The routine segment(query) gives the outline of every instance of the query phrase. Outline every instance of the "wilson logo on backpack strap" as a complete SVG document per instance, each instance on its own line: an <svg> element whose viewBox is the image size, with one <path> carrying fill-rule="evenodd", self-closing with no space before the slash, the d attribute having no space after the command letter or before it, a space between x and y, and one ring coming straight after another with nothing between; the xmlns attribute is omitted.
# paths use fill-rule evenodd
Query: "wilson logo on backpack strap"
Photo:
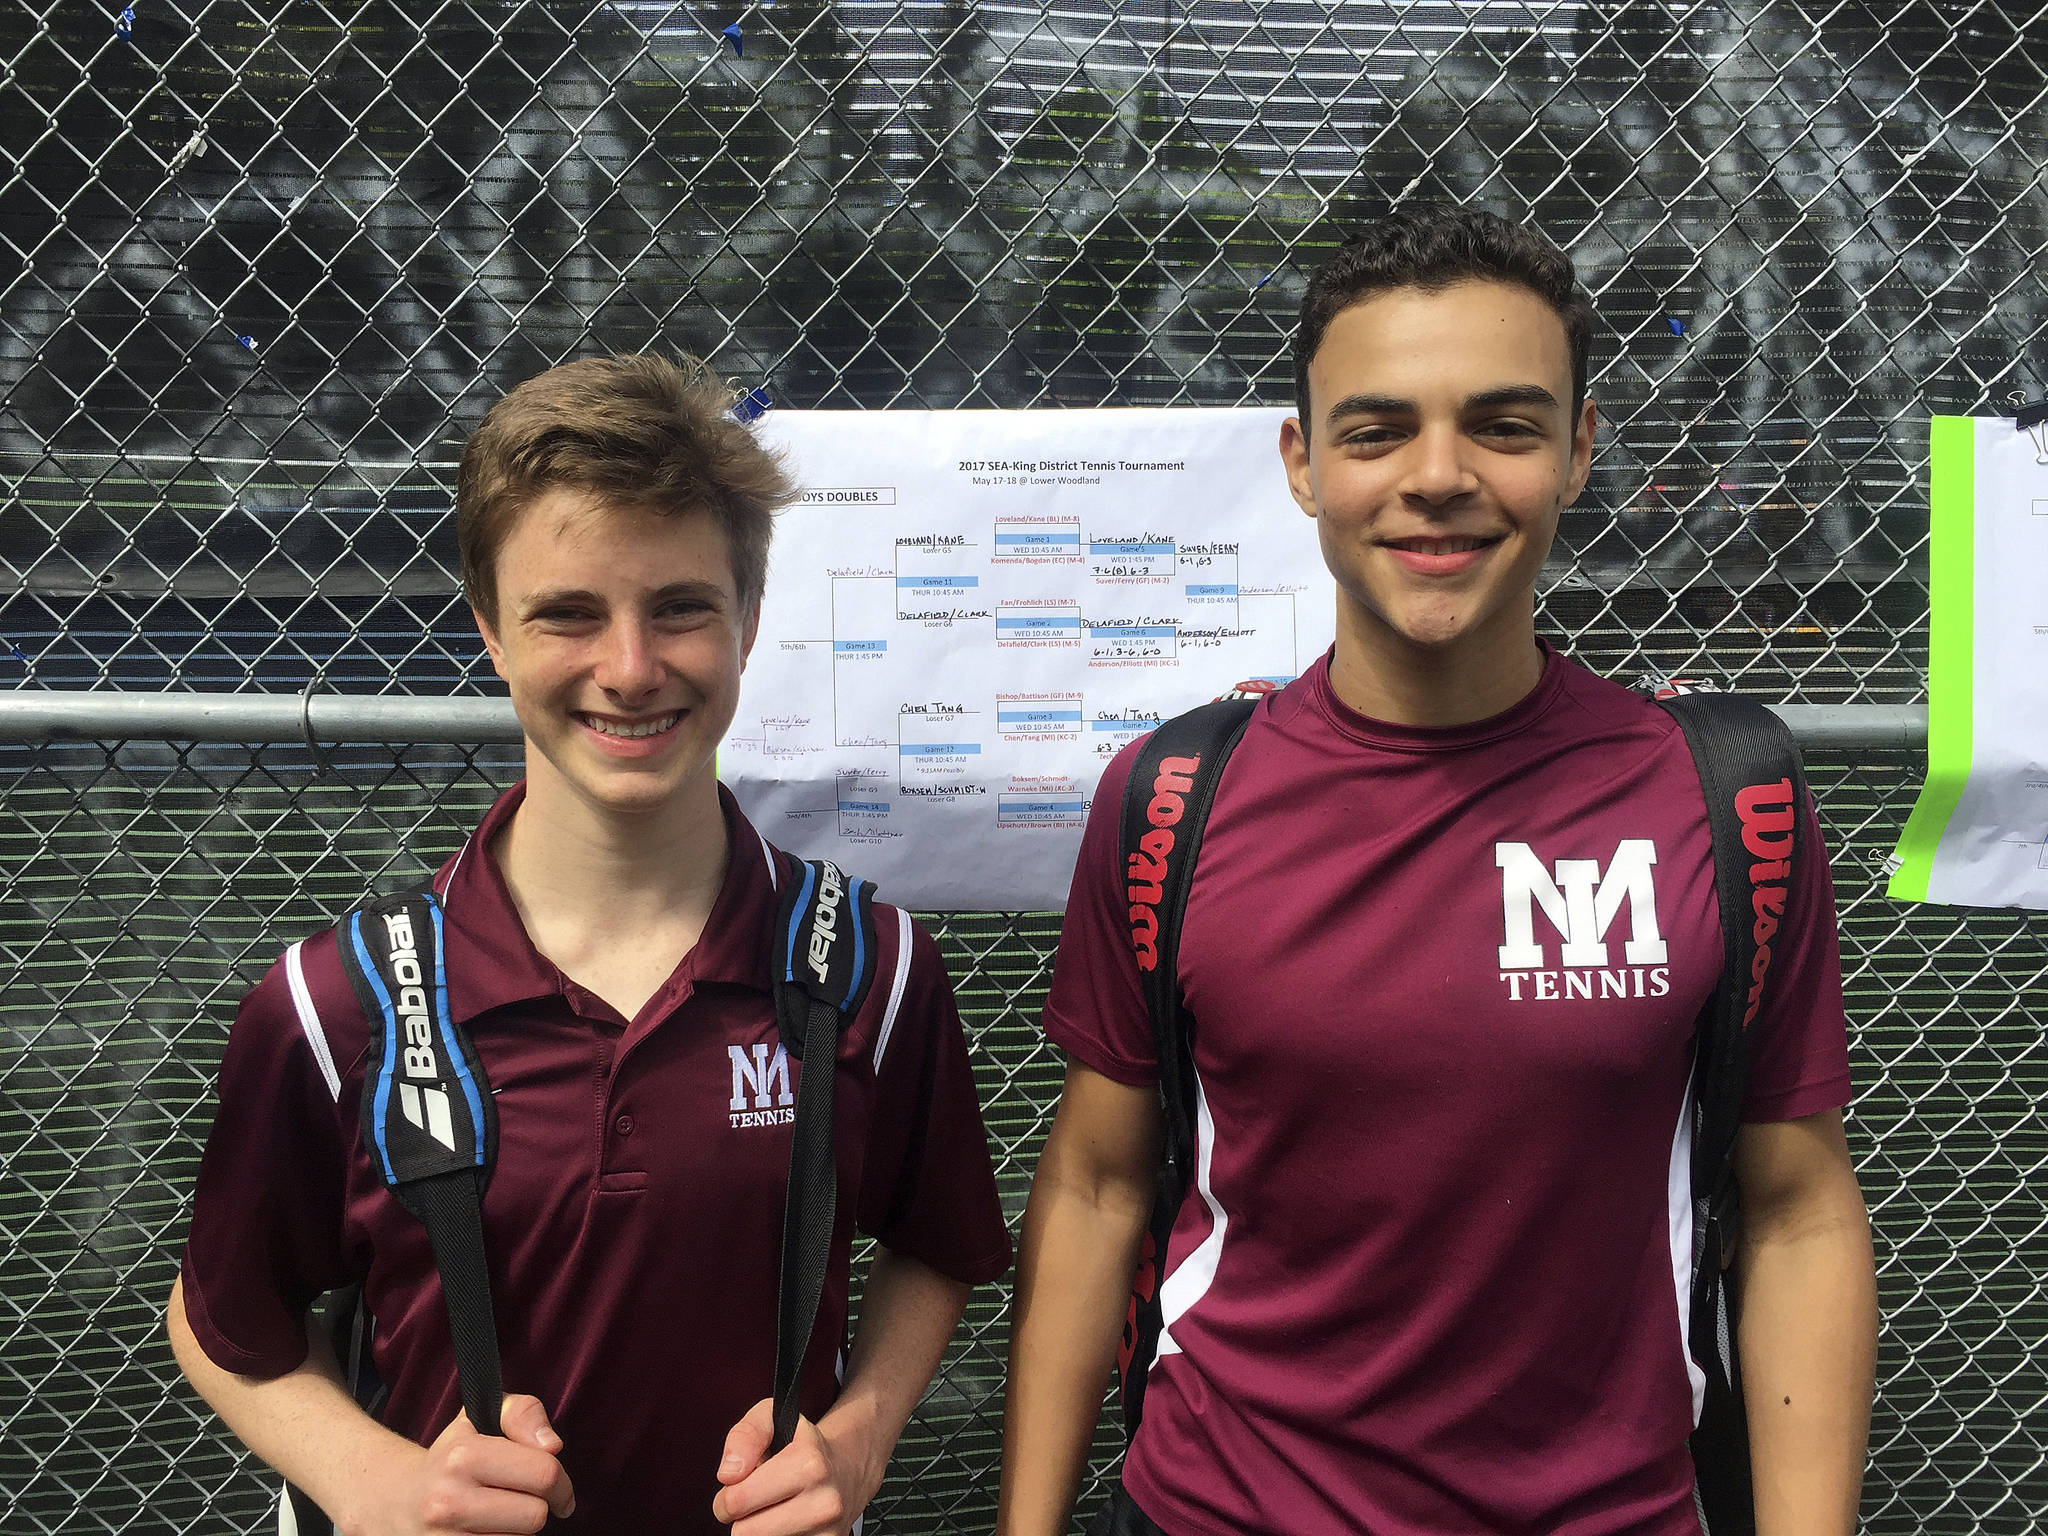
<svg viewBox="0 0 2048 1536"><path fill-rule="evenodd" d="M1742 1023L1746 1029L1756 1018L1773 956L1772 940L1783 920L1795 840L1797 806L1790 776L1769 784L1752 784L1735 793L1734 805L1742 827L1742 844L1756 861L1749 867L1753 920L1752 941L1755 948Z"/></svg>
<svg viewBox="0 0 2048 1536"><path fill-rule="evenodd" d="M1193 789L1193 776L1201 770L1201 756L1161 758L1144 814L1149 828L1138 837L1138 846L1127 855L1127 892L1133 949L1139 969L1147 973L1158 969L1158 912L1177 839L1173 829L1185 812L1185 798Z"/></svg>

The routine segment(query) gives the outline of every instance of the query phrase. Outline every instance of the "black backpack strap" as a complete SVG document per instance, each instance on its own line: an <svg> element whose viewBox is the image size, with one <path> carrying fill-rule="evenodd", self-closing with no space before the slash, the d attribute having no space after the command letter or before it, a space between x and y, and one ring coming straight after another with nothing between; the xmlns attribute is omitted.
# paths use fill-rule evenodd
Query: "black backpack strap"
<svg viewBox="0 0 2048 1536"><path fill-rule="evenodd" d="M348 915L339 931L342 963L370 1025L361 1104L363 1135L391 1192L426 1226L444 1292L464 1407L479 1433L499 1434L503 1395L500 1358L481 1224L480 1199L496 1160L497 1128L494 1100L471 1040L450 1014L447 996L441 905L430 889L376 900Z"/></svg>
<svg viewBox="0 0 2048 1536"><path fill-rule="evenodd" d="M1753 1492L1730 1288L1722 1280L1736 1237L1740 1203L1733 1168L1757 1020L1782 928L1806 915L1786 910L1803 844L1802 813L1807 788L1796 745L1784 722L1758 701L1734 695L1701 691L1658 700L1682 727L1700 777L1712 836L1716 889L1724 945L1723 976L1699 1018L1695 1079L1696 1114L1692 1173L1696 1215L1695 1274L1690 1323L1692 1352L1708 1383L1701 1419L1691 1438L1699 1506L1707 1536L1745 1536L1754 1530Z"/></svg>
<svg viewBox="0 0 2048 1536"><path fill-rule="evenodd" d="M1191 1052L1192 1024L1183 1007L1178 978L1178 942L1196 860L1224 766L1243 735L1256 704L1252 699L1227 697L1168 720L1141 743L1124 790L1120 822L1120 853L1125 874L1131 941L1153 1033L1165 1127L1164 1157L1119 1354L1126 1433L1133 1434L1141 1417L1146 1374L1156 1352L1162 1321L1159 1286L1168 1237L1194 1173L1196 1091Z"/></svg>
<svg viewBox="0 0 2048 1536"><path fill-rule="evenodd" d="M873 980L877 940L871 883L847 877L831 862L798 860L783 854L771 971L779 1033L790 1057L808 1063L798 1078L781 1252L771 1454L789 1444L798 1422L802 1366L815 1322L829 1259L836 1212L837 1172L833 1141L834 1078L839 1033L858 1012Z"/></svg>

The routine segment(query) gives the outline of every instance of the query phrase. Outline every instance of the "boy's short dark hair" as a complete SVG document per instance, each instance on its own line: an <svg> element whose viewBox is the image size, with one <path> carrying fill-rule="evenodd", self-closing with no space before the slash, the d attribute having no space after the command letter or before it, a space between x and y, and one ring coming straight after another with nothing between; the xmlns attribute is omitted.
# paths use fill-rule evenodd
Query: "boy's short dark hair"
<svg viewBox="0 0 2048 1536"><path fill-rule="evenodd" d="M796 489L779 457L730 413L735 394L698 358L634 354L583 359L557 366L516 386L492 406L464 447L458 476L456 518L462 580L470 603L489 621L496 622L495 557L520 514L542 493L560 486L582 491L601 502L670 516L703 509L725 531L740 608L749 610L763 592L775 511L795 499Z"/></svg>
<svg viewBox="0 0 2048 1536"><path fill-rule="evenodd" d="M1308 370L1331 322L1340 312L1381 292L1406 286L1438 291L1466 281L1492 281L1523 287L1542 299L1563 322L1571 358L1574 417L1586 397L1593 312L1568 255L1536 230L1475 209L1427 203L1392 210L1327 260L1311 277L1301 308L1294 346L1296 405L1305 430L1311 438Z"/></svg>

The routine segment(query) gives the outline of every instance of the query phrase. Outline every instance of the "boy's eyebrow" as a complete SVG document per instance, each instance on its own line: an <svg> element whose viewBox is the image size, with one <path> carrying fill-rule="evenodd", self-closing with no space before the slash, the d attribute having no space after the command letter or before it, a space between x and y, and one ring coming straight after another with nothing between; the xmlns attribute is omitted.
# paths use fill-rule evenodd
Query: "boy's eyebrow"
<svg viewBox="0 0 2048 1536"><path fill-rule="evenodd" d="M1414 414L1417 409L1415 401L1380 395L1360 393L1351 395L1339 400L1328 412L1326 420L1332 422L1351 415L1395 415Z"/></svg>
<svg viewBox="0 0 2048 1536"><path fill-rule="evenodd" d="M680 598L689 598L716 604L728 599L729 593L722 584L716 582L687 580L668 584L651 595L651 602L658 604Z"/></svg>
<svg viewBox="0 0 2048 1536"><path fill-rule="evenodd" d="M1505 406L1523 405L1552 408L1557 408L1558 400L1548 389L1532 384L1501 387L1477 393L1467 398L1465 405L1466 410L1482 410Z"/></svg>
<svg viewBox="0 0 2048 1536"><path fill-rule="evenodd" d="M519 606L522 613L530 614L560 603L596 603L600 601L597 594L585 589L541 589L525 595Z"/></svg>

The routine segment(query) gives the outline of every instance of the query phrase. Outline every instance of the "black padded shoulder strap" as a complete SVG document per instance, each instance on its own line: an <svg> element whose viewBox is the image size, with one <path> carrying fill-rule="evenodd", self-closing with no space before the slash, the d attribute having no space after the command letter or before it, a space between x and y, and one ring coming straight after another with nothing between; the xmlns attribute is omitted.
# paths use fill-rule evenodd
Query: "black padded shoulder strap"
<svg viewBox="0 0 2048 1536"><path fill-rule="evenodd" d="M1694 1148L1695 1188L1712 1191L1727 1176L1747 1085L1753 1026L1763 1001L1781 928L1804 915L1786 911L1802 847L1800 814L1806 788L1797 748L1784 722L1757 701L1730 694L1692 693L1659 702L1682 727L1701 780L1713 843L1716 887L1724 947L1723 975L1701 1035L1697 1082L1701 1132Z"/></svg>
<svg viewBox="0 0 2048 1536"><path fill-rule="evenodd" d="M442 909L431 889L374 900L345 918L338 934L342 963L370 1025L361 1107L363 1133L389 1189L427 1228L444 1290L465 1409L480 1433L498 1434L503 1393L500 1360L481 1223L480 1198L495 1162L497 1139L495 1105L473 1043L451 1016L447 995Z"/></svg>
<svg viewBox="0 0 2048 1536"><path fill-rule="evenodd" d="M859 1011L873 981L877 943L871 883L847 877L829 861L808 861L781 854L772 971L779 1032L790 1056L805 1063L798 1080L781 1252L771 1454L789 1444L799 1418L802 1365L815 1323L829 1258L836 1211L837 1170L833 1144L834 1083L838 1036Z"/></svg>
<svg viewBox="0 0 2048 1536"><path fill-rule="evenodd" d="M1754 1531L1754 1501L1733 1309L1722 1271L1734 1243L1740 1203L1732 1171L1757 1023L1782 933L1808 915L1789 908L1795 870L1804 854L1802 827L1805 782L1795 742L1780 719L1754 699L1701 691L1657 700L1680 723L1699 774L1710 826L1724 954L1722 978L1698 1021L1693 1169L1698 1229L1690 1326L1693 1356L1705 1379L1704 1406L1691 1439L1699 1509L1708 1536L1741 1536Z"/></svg>
<svg viewBox="0 0 2048 1536"><path fill-rule="evenodd" d="M1184 1013L1178 978L1178 944L1193 873L1224 766L1243 735L1257 701L1240 697L1216 701L1165 722L1141 744L1124 790L1120 819L1120 844L1133 952L1150 1020L1159 1075L1166 1142L1151 1215L1119 1354L1126 1432L1134 1433L1142 1413L1146 1375L1156 1351L1163 1322L1158 1282L1172 1225L1194 1172L1196 1093L1191 1051L1191 1022Z"/></svg>
<svg viewBox="0 0 2048 1536"><path fill-rule="evenodd" d="M1153 1029L1167 1124L1169 1165L1184 1187L1192 1145L1193 1083L1182 1023L1177 961L1181 923L1208 818L1224 767L1247 727L1255 702L1224 698L1168 720L1142 742L1124 789L1120 823L1120 849L1125 870L1132 946Z"/></svg>

